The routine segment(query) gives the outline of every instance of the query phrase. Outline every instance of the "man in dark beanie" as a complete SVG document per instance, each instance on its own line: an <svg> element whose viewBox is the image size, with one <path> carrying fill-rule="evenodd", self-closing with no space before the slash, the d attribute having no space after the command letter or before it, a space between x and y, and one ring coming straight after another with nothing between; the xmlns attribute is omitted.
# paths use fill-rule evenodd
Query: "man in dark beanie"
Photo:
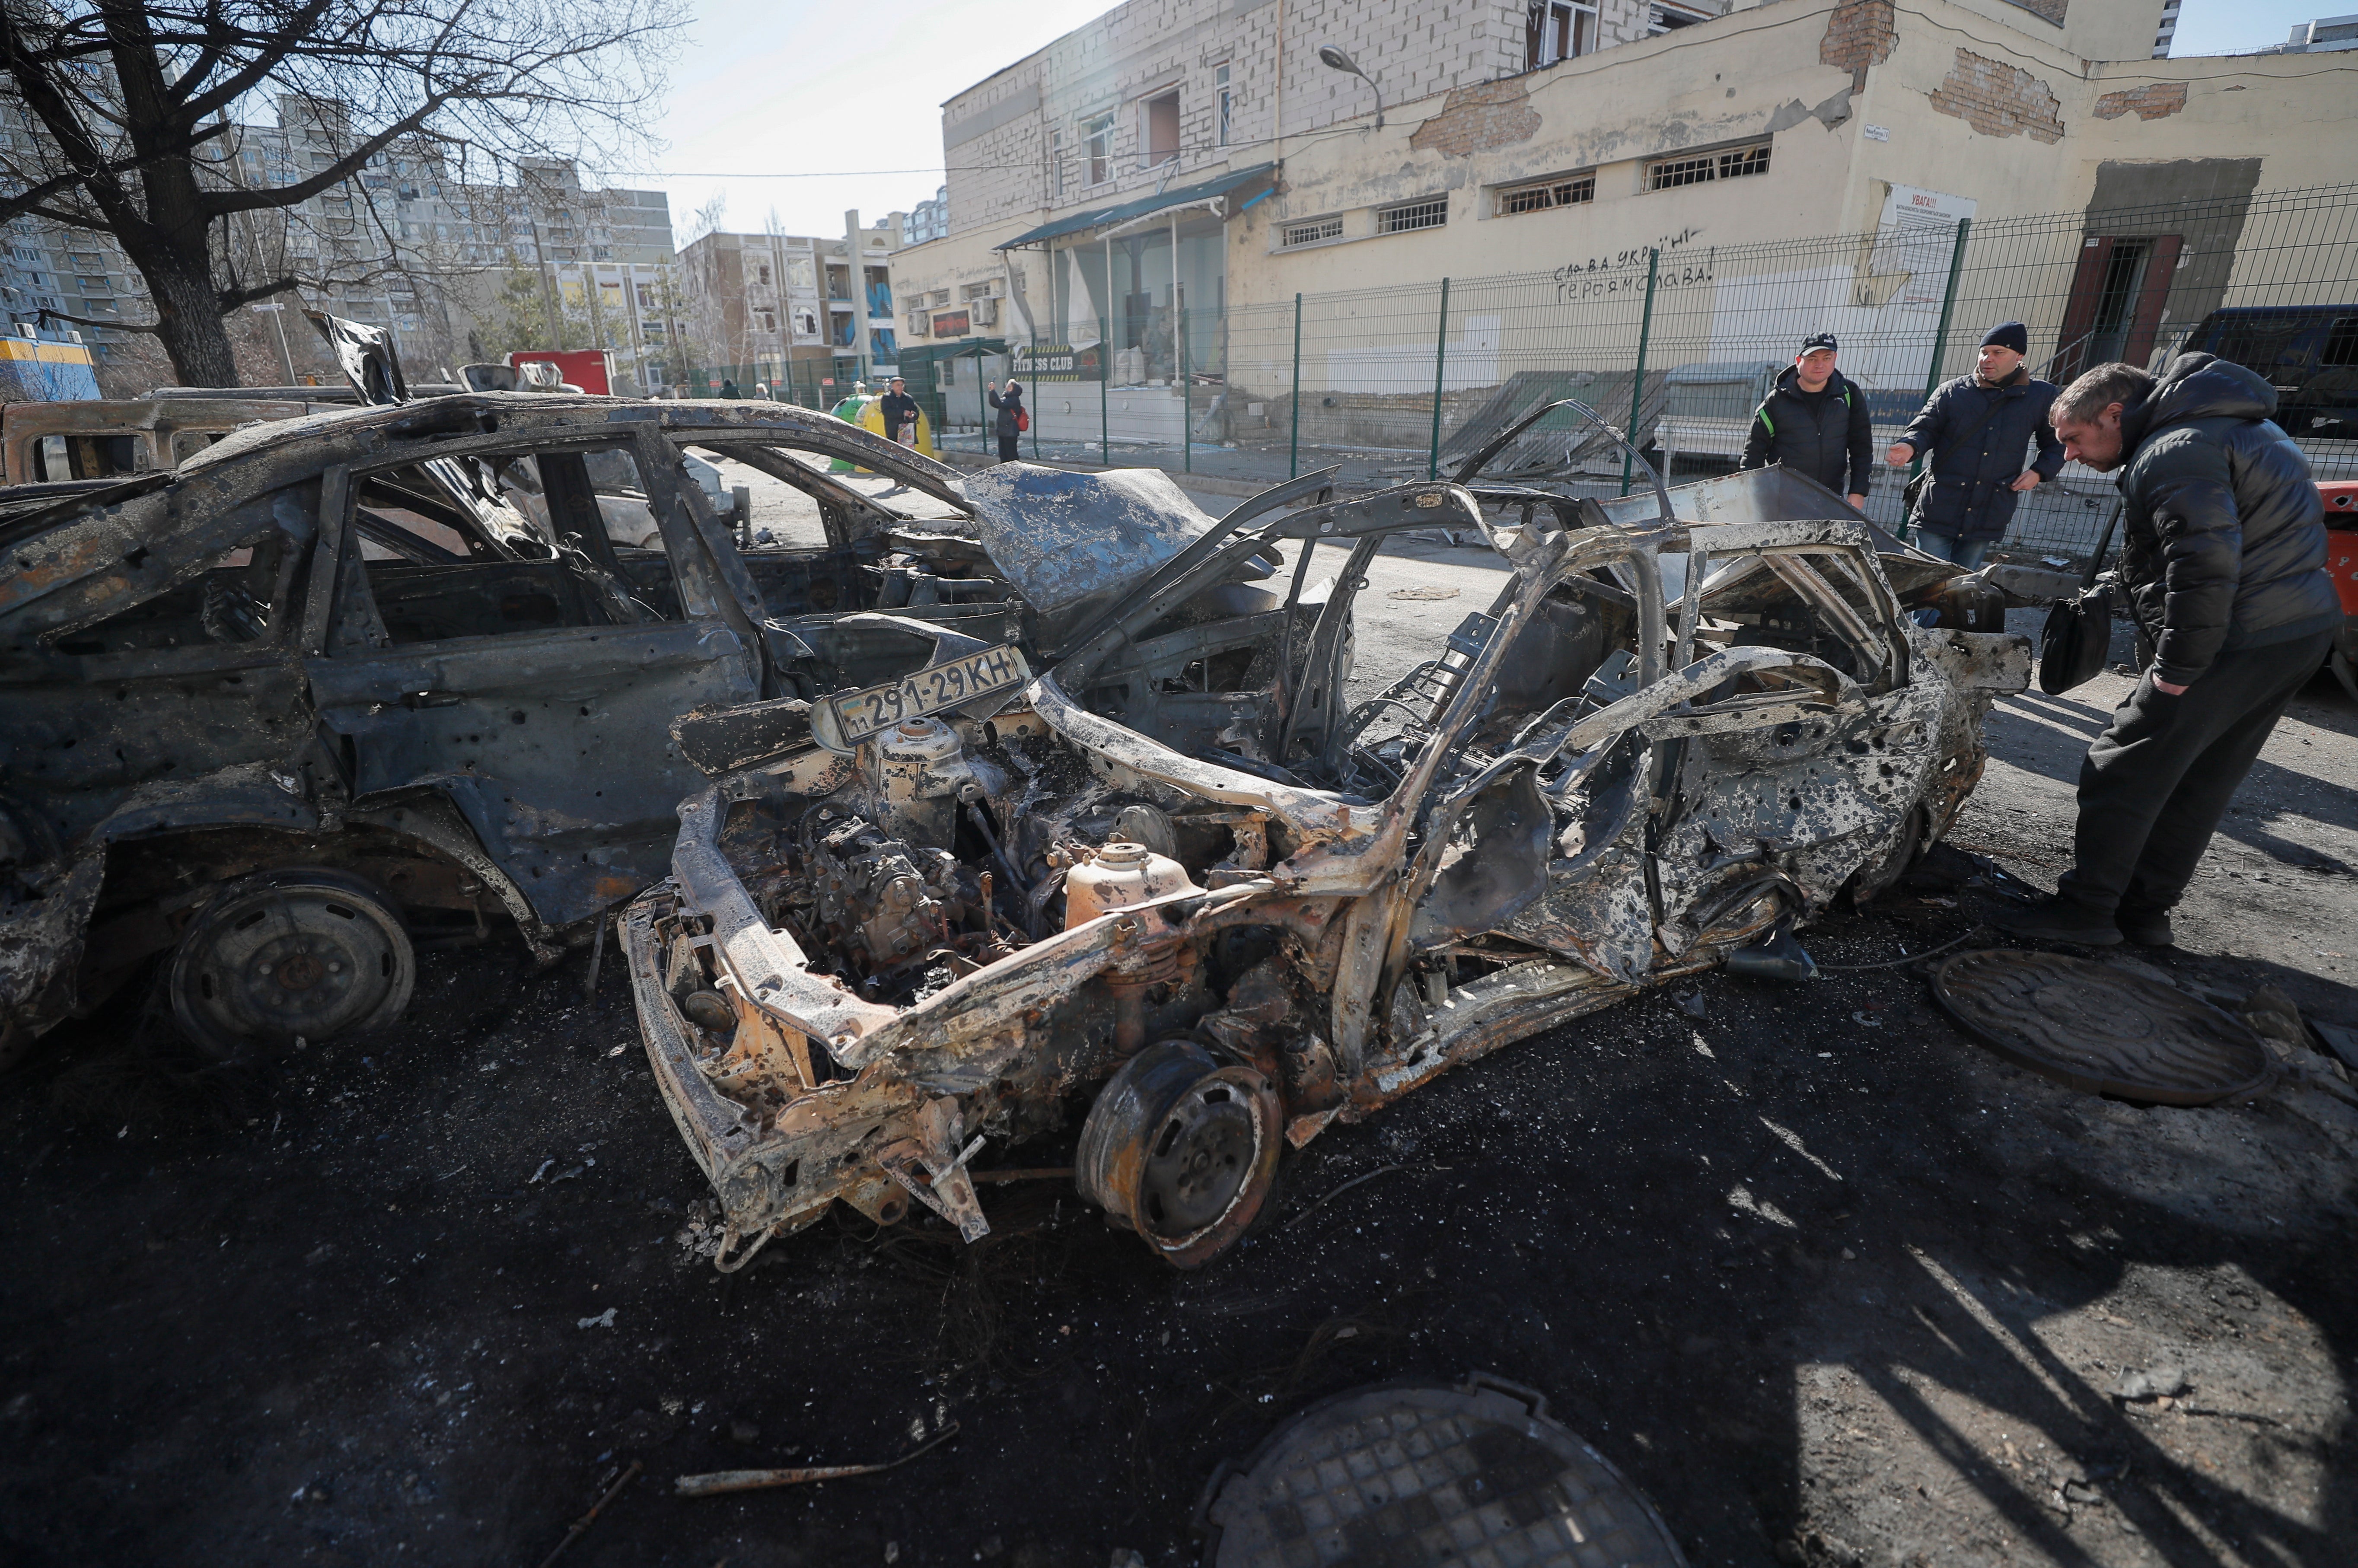
<svg viewBox="0 0 2358 1568"><path fill-rule="evenodd" d="M2105 363L2079 377L2054 401L2052 417L2068 456L2099 471L2121 470L2123 543L2119 577L2153 651L2152 662L2082 760L2074 860L2051 900L1999 924L2017 935L2087 946L2172 944L2169 913L2181 896L2223 813L2292 697L2321 666L2342 617L2326 561L2322 498L2301 451L2273 420L2277 392L2257 373L2202 352L2175 357L2158 380L2130 364Z"/></svg>
<svg viewBox="0 0 2358 1568"><path fill-rule="evenodd" d="M1930 476L1910 518L1920 548L1969 568L1979 567L1990 545L2005 535L2019 494L2055 476L2065 458L2046 416L2058 389L2029 375L2024 363L2028 337L2024 324L2009 320L1990 330L1979 349L1975 372L1941 385L1886 455L1889 464L1903 467L1930 449ZM2038 456L2028 469L2023 464L2027 444L2036 441Z"/></svg>
<svg viewBox="0 0 2358 1568"><path fill-rule="evenodd" d="M1864 509L1872 466L1871 429L1866 392L1835 370L1838 347L1833 334L1820 331L1804 340L1793 365L1781 373L1769 395L1756 410L1740 466L1747 469L1777 464L1805 475Z"/></svg>

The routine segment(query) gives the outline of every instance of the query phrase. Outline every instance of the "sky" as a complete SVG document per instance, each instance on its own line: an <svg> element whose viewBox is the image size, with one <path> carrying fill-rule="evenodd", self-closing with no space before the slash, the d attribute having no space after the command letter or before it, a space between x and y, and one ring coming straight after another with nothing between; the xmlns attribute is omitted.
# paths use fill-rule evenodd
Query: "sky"
<svg viewBox="0 0 2358 1568"><path fill-rule="evenodd" d="M680 40L667 94L649 125L656 143L638 168L604 170L608 184L666 189L680 243L694 231L696 211L717 196L725 196L722 229L763 232L774 214L781 232L840 235L846 209L858 207L866 222L931 198L942 182L940 103L1111 7L1109 0L950 0L818 4L812 0L696 0L696 17ZM2180 56L2246 51L2283 41L2294 23L2337 12L2339 0L2184 0L2173 52Z"/></svg>
<svg viewBox="0 0 2358 1568"><path fill-rule="evenodd" d="M1109 0L950 0L817 4L810 0L696 0L697 16L671 68L671 92L651 128L663 146L646 161L659 176L612 171L610 184L666 189L679 241L686 243L698 209L717 194L726 195L724 230L763 232L774 210L781 232L840 236L846 209L860 208L865 222L934 197L942 182L941 103L1110 8Z"/></svg>

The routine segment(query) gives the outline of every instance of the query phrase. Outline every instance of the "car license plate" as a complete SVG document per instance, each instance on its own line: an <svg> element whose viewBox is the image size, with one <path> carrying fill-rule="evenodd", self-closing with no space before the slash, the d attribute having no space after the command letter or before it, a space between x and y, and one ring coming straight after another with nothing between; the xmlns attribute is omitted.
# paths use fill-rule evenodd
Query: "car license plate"
<svg viewBox="0 0 2358 1568"><path fill-rule="evenodd" d="M827 698L838 737L848 749L903 720L959 708L979 698L1023 686L1031 677L1022 653L1011 644L986 650L910 674L895 682Z"/></svg>

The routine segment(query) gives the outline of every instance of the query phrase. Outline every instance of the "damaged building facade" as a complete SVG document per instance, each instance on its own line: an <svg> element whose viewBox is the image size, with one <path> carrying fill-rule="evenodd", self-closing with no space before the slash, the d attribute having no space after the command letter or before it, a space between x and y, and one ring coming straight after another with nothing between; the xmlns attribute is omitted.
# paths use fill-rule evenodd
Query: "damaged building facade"
<svg viewBox="0 0 2358 1568"><path fill-rule="evenodd" d="M712 231L693 239L680 253L680 272L687 311L687 340L712 364L744 367L754 379L774 384L784 376L804 386L831 375L844 387L871 365L890 363L894 344L890 257L903 243L907 214L897 211L837 237ZM856 267L848 258L855 242L860 255Z"/></svg>
<svg viewBox="0 0 2358 1568"><path fill-rule="evenodd" d="M2344 179L2354 98L2331 54L2151 59L2166 1L1939 0L1905 11L1885 0L1789 0L1739 7L1489 4L1412 15L1292 0L1133 0L950 100L944 107L948 232L894 257L900 297L950 304L905 321L904 365L1032 344L1074 351L1081 379L1095 379L1098 326L1113 383L1152 394L1176 363L1171 306L1187 310L1190 365L1218 363L1222 312L1290 308L1293 297L1454 277L1552 274L1568 311L1640 290L1655 248L1679 310L1706 310L1733 335L1749 302L1713 277L1712 255L1747 243L1874 232L1876 246L1822 278L1833 330L1905 336L1895 312L1938 310L1939 279L1957 222L2084 211L2092 237L2136 242L2120 253L2140 332L2199 321L2228 281L2198 265L2179 274L2167 209ZM2057 286L2051 320L2031 321L2036 359L2054 351L2070 288ZM1867 378L1921 383L1922 364L1856 367ZM1483 324L1469 319L1450 348L1479 358ZM2114 234L2102 215L2135 208L2137 232ZM1635 328L1635 311L1598 312L1610 336ZM1155 438L1152 409L1132 397L1139 437ZM972 297L1006 303L963 318L955 306ZM1053 437L1058 405L1038 406Z"/></svg>

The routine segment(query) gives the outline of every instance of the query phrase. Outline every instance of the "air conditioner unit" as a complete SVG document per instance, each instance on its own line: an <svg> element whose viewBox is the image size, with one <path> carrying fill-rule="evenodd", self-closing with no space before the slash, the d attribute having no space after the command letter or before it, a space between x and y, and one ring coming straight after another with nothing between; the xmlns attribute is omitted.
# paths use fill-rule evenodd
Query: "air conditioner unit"
<svg viewBox="0 0 2358 1568"><path fill-rule="evenodd" d="M926 312L910 312L906 318L906 335L914 339L921 339L928 336L930 317Z"/></svg>
<svg viewBox="0 0 2358 1568"><path fill-rule="evenodd" d="M984 297L969 301L968 308L973 324L978 327L997 326L999 319L999 301L994 297Z"/></svg>

